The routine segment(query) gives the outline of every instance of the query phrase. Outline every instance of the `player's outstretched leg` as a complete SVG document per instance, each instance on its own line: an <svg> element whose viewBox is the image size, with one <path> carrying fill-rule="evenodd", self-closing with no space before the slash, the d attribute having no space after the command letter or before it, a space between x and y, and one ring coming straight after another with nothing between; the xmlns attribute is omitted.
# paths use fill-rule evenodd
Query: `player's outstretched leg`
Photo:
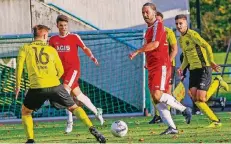
<svg viewBox="0 0 231 144"><path fill-rule="evenodd" d="M165 131L160 134L161 135L173 134L177 134L178 132L178 131L174 122L171 116L171 114L166 104L164 103L158 103L156 106L160 114L161 118L165 124L169 126Z"/></svg>
<svg viewBox="0 0 231 144"><path fill-rule="evenodd" d="M90 110L94 113L96 117L100 122L101 126L102 124L103 126L104 120L102 116L102 115L103 112L101 108L96 108L88 97L82 93L79 87L76 87L72 92L76 97L76 99L82 103Z"/></svg>
<svg viewBox="0 0 231 144"><path fill-rule="evenodd" d="M78 108L74 108L73 113L76 117L80 119L84 124L88 126L90 133L96 138L98 142L102 143L106 143L106 138L95 129L97 128L94 128L92 123L85 112L81 107L76 107Z"/></svg>
<svg viewBox="0 0 231 144"><path fill-rule="evenodd" d="M67 116L67 124L65 129L65 133L69 133L72 132L73 126L73 119L72 112L71 112L68 110L66 110Z"/></svg>
<svg viewBox="0 0 231 144"><path fill-rule="evenodd" d="M159 101L164 103L182 112L182 114L185 118L186 119L186 123L189 124L192 118L192 112L191 108L183 106L180 102L179 102L172 96L166 93L163 93Z"/></svg>
<svg viewBox="0 0 231 144"><path fill-rule="evenodd" d="M218 127L222 126L222 124L218 118L214 113L205 102L195 102L195 103L200 110L213 122L207 127Z"/></svg>

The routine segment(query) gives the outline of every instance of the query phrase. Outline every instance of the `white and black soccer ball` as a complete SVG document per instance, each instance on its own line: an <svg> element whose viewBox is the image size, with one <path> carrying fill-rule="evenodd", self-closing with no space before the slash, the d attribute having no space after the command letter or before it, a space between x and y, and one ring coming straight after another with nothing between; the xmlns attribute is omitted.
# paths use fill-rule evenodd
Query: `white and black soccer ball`
<svg viewBox="0 0 231 144"><path fill-rule="evenodd" d="M113 122L111 126L111 132L114 136L118 137L122 137L126 135L128 131L128 127L126 123L123 121L120 120Z"/></svg>

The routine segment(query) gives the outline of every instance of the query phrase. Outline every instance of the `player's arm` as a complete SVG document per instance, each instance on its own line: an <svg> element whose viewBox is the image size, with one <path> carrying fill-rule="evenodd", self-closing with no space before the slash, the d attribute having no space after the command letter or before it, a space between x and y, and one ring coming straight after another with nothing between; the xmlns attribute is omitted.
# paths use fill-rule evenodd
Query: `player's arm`
<svg viewBox="0 0 231 144"><path fill-rule="evenodd" d="M21 80L23 69L24 64L26 57L25 46L24 46L20 48L19 53L17 59L16 74L16 86L15 91L16 95L15 98L17 99L20 89Z"/></svg>
<svg viewBox="0 0 231 144"><path fill-rule="evenodd" d="M54 61L57 72L57 77L60 78L61 78L62 74L63 76L64 71L63 66L57 51L54 49L54 58L55 56Z"/></svg>
<svg viewBox="0 0 231 144"><path fill-rule="evenodd" d="M174 32L172 30L168 32L169 37L168 35L169 39L169 41L168 39L169 43L171 49L170 58L171 63L175 58L176 56L178 51L177 42Z"/></svg>
<svg viewBox="0 0 231 144"><path fill-rule="evenodd" d="M84 46L85 47L81 47L85 54L97 65L98 65L98 61L97 60L94 56L92 52L88 47Z"/></svg>
<svg viewBox="0 0 231 144"><path fill-rule="evenodd" d="M181 78L182 75L184 70L185 70L186 67L189 66L188 60L185 54L185 51L183 49L182 52L183 52L181 57L180 57L182 61L180 68L177 71L178 74ZM181 45L182 48L182 45ZM183 58L182 58L183 57ZM183 59L183 60L182 59Z"/></svg>
<svg viewBox="0 0 231 144"><path fill-rule="evenodd" d="M81 48L86 55L97 65L99 64L97 60L94 56L91 50L89 50L91 49L87 47L82 40L80 36L76 35L76 38L77 44L80 48L81 46Z"/></svg>
<svg viewBox="0 0 231 144"><path fill-rule="evenodd" d="M191 37L192 40L198 45L206 49L208 57L209 62L214 62L214 59L212 49L210 45L201 37L198 33L191 30L187 30L189 31L187 32Z"/></svg>
<svg viewBox="0 0 231 144"><path fill-rule="evenodd" d="M188 65L189 64L188 61L187 56L186 58L184 51L183 53L183 57L184 55L183 60L183 61L180 67L181 70L184 70Z"/></svg>
<svg viewBox="0 0 231 144"><path fill-rule="evenodd" d="M153 37L152 42L151 42L147 44L143 45L143 47L142 47L129 55L129 56L131 60L137 55L141 53L151 51L159 47L160 42L162 37L164 33L164 28L162 23L160 22L159 21L157 27L156 32L153 33Z"/></svg>

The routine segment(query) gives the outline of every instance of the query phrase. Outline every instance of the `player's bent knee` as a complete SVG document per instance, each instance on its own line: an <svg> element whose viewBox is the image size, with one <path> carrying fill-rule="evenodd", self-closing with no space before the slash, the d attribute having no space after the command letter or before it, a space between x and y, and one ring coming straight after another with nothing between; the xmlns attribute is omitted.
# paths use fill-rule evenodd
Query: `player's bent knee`
<svg viewBox="0 0 231 144"><path fill-rule="evenodd" d="M70 111L73 112L78 106L75 104L73 106L66 108Z"/></svg>
<svg viewBox="0 0 231 144"><path fill-rule="evenodd" d="M78 85L77 87L76 87L73 89L72 90L73 95L76 96L80 95L82 92L79 87Z"/></svg>
<svg viewBox="0 0 231 144"><path fill-rule="evenodd" d="M204 97L200 97L198 101L202 102L206 102L208 100Z"/></svg>
<svg viewBox="0 0 231 144"><path fill-rule="evenodd" d="M155 103L155 101L159 102L160 99L163 93L163 92L159 90L154 90L156 91L152 91L151 94L154 101Z"/></svg>
<svg viewBox="0 0 231 144"><path fill-rule="evenodd" d="M30 114L34 111L29 109L23 105L22 106L22 110L21 108L22 115L32 115Z"/></svg>

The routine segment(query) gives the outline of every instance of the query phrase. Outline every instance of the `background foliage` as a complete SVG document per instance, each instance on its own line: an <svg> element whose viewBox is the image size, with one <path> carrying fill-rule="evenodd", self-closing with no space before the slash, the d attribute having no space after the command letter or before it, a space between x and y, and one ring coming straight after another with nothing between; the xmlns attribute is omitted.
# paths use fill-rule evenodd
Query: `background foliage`
<svg viewBox="0 0 231 144"><path fill-rule="evenodd" d="M231 0L200 0L201 20L201 34L203 38L209 42L209 43L213 48L214 52L217 52L226 51L229 39L231 38ZM190 16L192 29L196 29L197 27L196 14L196 0L190 0Z"/></svg>

